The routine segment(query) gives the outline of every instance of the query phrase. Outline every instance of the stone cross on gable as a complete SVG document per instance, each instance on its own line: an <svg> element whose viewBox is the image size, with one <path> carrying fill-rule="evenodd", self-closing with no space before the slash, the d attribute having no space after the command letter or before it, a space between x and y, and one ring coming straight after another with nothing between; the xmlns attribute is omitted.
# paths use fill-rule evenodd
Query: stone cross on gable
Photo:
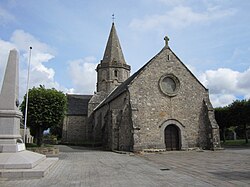
<svg viewBox="0 0 250 187"><path fill-rule="evenodd" d="M169 40L168 36L166 36L164 37L165 43L165 44L168 48L168 44Z"/></svg>

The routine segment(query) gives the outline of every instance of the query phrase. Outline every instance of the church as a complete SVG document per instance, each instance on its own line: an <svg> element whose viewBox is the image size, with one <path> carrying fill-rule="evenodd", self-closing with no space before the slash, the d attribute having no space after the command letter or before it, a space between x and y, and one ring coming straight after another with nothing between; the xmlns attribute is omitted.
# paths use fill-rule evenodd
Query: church
<svg viewBox="0 0 250 187"><path fill-rule="evenodd" d="M62 142L72 144L83 144L87 142L91 142L102 145L105 150L114 150L138 152L150 149L155 150L185 150L194 148L209 149L215 150L220 148L219 128L214 116L214 110L209 99L209 92L169 47L169 41L168 36L164 38L165 42L163 47L157 54L135 73L130 76L130 67L125 60L114 23L113 22L106 46L103 58L96 68L97 76L96 92L92 95L67 95L68 101L68 109L63 126Z"/></svg>

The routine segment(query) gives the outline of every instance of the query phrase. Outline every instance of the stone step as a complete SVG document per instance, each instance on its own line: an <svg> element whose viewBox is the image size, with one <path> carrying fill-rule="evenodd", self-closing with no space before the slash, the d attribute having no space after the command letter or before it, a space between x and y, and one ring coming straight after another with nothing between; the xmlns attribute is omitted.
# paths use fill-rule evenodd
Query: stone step
<svg viewBox="0 0 250 187"><path fill-rule="evenodd" d="M47 158L41 162L36 166L34 168L28 169L0 169L0 178L11 179L32 178L41 178L45 176L56 163L57 163L58 159L59 158Z"/></svg>
<svg viewBox="0 0 250 187"><path fill-rule="evenodd" d="M22 151L14 153L0 153L0 169L29 169L33 168L45 159L46 159L46 156L41 154L40 154L25 150L26 151Z"/></svg>

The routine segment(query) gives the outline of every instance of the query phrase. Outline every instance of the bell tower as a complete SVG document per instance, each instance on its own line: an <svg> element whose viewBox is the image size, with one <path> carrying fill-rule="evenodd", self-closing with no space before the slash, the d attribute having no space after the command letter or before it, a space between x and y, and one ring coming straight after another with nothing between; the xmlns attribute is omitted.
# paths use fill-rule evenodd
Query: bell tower
<svg viewBox="0 0 250 187"><path fill-rule="evenodd" d="M126 64L122 50L120 44L115 27L114 22L113 22L107 43L103 58L98 65L96 69L97 73L97 92L103 92L107 94L108 94L123 82L130 76L130 66Z"/></svg>

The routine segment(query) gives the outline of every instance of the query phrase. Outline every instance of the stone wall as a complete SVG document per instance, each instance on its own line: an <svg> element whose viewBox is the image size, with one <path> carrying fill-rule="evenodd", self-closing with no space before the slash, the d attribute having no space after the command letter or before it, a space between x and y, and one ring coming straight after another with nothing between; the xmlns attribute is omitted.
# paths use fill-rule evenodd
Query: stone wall
<svg viewBox="0 0 250 187"><path fill-rule="evenodd" d="M95 111L95 120L94 133L95 141L102 141L104 149L109 150L117 150L132 151L133 147L132 127L131 116L131 112L129 102L128 91L119 96L114 100Z"/></svg>
<svg viewBox="0 0 250 187"><path fill-rule="evenodd" d="M97 80L97 90L98 92L103 91L107 93L109 93L127 79L130 75L130 66L129 66L125 64L110 63L112 64L107 64L107 66L104 66L104 64L102 64L99 66ZM100 68L101 67L103 68Z"/></svg>
<svg viewBox="0 0 250 187"><path fill-rule="evenodd" d="M106 93L102 91L100 92L96 92L89 101L88 104L88 116L90 116L96 107L107 97L107 93Z"/></svg>
<svg viewBox="0 0 250 187"><path fill-rule="evenodd" d="M110 103L111 119L109 123L108 121L108 124L112 123L112 128L110 129L112 134L112 150L116 150L131 151L133 150L133 139L132 132L133 130L131 118L131 109L129 101L129 94L128 92L124 92L124 93L111 102Z"/></svg>
<svg viewBox="0 0 250 187"><path fill-rule="evenodd" d="M63 143L81 144L85 143L88 139L87 132L87 124L88 120L87 116L75 116L71 115L73 116L67 116L65 117L63 125L62 140Z"/></svg>
<svg viewBox="0 0 250 187"><path fill-rule="evenodd" d="M118 127L119 133L118 150L131 151L133 151L134 140L133 139L133 126L131 118L131 108L130 104L126 103L125 107L120 113L121 115L119 119Z"/></svg>
<svg viewBox="0 0 250 187"><path fill-rule="evenodd" d="M218 126L214 118L214 111L209 99L208 91L168 47L164 47L162 51L159 53L141 69L133 75L127 83L117 90L108 98L109 102L103 104L93 113L94 122L93 133L96 141L102 141L105 149L112 150L141 151L145 149L166 149L165 138L165 128L173 126L178 130L178 145L177 149L185 149L198 147L203 148L212 148L219 145L219 131ZM164 91L161 82L164 78L170 76L175 82L175 92L170 94Z"/></svg>
<svg viewBox="0 0 250 187"><path fill-rule="evenodd" d="M108 109L109 109L108 105L104 105L104 106L97 110L93 113L93 127L92 125L93 140L94 142L98 142L98 143L103 141L104 137L103 138L104 133L103 135L105 128L104 130L105 120L108 116Z"/></svg>
<svg viewBox="0 0 250 187"><path fill-rule="evenodd" d="M171 119L173 124L179 127L181 135L181 147L182 149L194 147L203 147L209 144L207 136L208 134L208 130L206 122L204 119L204 107L203 102L208 96L207 89L202 85L176 56L170 49L165 47L162 51L151 60L137 76L133 81L129 88L132 111L132 118L134 129L134 151L139 150L153 148L165 148L164 135L162 125ZM159 83L162 76L168 74L174 75L179 81L179 90L175 96L169 96L162 92Z"/></svg>
<svg viewBox="0 0 250 187"><path fill-rule="evenodd" d="M210 101L208 97L207 99L204 100L204 104L207 115L207 122L209 137L209 144L210 149L217 150L217 149L221 149L220 140L219 127L215 119L215 117L214 110Z"/></svg>

